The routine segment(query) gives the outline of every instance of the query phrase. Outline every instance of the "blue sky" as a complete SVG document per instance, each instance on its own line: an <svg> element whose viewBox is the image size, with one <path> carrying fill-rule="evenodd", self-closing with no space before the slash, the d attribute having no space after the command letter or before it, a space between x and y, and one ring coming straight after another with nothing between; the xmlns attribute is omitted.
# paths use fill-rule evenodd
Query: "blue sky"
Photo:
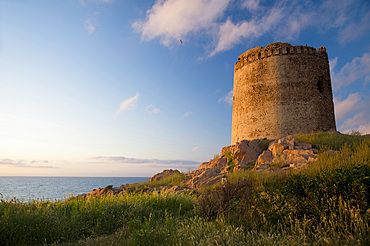
<svg viewBox="0 0 370 246"><path fill-rule="evenodd" d="M329 54L337 127L342 132L358 131L370 134L370 5L369 1L343 0L307 1L221 0L32 0L0 0L0 176L150 176L167 168L176 168L184 171L197 169L200 163L209 160L231 141L231 129L233 70L238 56L249 49L275 42L288 42L294 45L325 46Z"/></svg>

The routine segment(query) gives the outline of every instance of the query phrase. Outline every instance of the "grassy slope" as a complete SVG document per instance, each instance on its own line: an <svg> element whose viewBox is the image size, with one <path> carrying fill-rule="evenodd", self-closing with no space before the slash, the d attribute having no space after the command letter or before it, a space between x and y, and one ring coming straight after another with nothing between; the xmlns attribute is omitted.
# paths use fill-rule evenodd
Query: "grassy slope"
<svg viewBox="0 0 370 246"><path fill-rule="evenodd" d="M230 174L227 185L200 189L200 196L179 194L125 194L119 197L87 198L73 198L67 201L54 203L37 201L28 204L17 201L0 201L0 245L39 245L50 243L72 245L229 245L300 245L304 244L327 245L347 244L352 245L369 245L370 197L370 138L366 137L319 133L296 136L296 140L313 143L320 151L318 161L310 164L309 168L282 174L245 171ZM157 185L171 185L179 183L183 176L169 178ZM340 152L328 154L327 149L340 150Z"/></svg>

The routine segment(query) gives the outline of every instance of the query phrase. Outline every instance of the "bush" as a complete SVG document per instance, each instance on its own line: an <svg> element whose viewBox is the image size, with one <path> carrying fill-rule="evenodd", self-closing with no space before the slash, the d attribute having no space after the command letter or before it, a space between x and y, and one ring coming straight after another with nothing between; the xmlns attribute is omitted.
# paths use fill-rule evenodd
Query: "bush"
<svg viewBox="0 0 370 246"><path fill-rule="evenodd" d="M240 208L240 204L247 205L251 195L252 188L252 184L249 180L241 179L233 183L227 181L223 184L214 186L210 188L204 188L198 198L198 207L197 207L199 214L205 217L209 221L217 217L221 216L231 220L238 216L237 214Z"/></svg>

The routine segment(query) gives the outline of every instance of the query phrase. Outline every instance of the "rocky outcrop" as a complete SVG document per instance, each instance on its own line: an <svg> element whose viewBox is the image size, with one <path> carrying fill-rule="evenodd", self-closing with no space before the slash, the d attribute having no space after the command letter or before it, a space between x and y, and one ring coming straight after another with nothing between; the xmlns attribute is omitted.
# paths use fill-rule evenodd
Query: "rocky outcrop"
<svg viewBox="0 0 370 246"><path fill-rule="evenodd" d="M287 137L275 140L270 143L268 149L263 152L258 158L255 165L255 170L260 171L268 168L279 169L302 168L309 162L317 160L317 150L313 148L311 144L306 143L302 143L296 142L293 136L289 135Z"/></svg>
<svg viewBox="0 0 370 246"><path fill-rule="evenodd" d="M260 147L261 139L257 139L250 141L244 140L235 144L236 145L227 146L223 148L220 155L213 159L207 162L202 163L199 168L195 171L189 174L189 181L185 182L184 181L184 185L194 188L201 186L205 186L212 185L218 183L221 179L225 177L227 173L244 169L249 168L247 167L253 168L256 161L258 157L264 150Z"/></svg>
<svg viewBox="0 0 370 246"><path fill-rule="evenodd" d="M222 181L226 177L228 173L247 169L251 169L255 171L284 171L288 169L297 169L305 167L308 163L317 160L317 150L313 148L311 144L296 142L293 136L289 136L271 141L264 139L257 139L249 141L244 140L233 145L222 148L221 154L210 161L202 163L198 169L185 175L186 179L182 182L181 186L164 186L154 187L150 185L150 182L158 181L166 177L180 172L176 170L169 169L155 175L151 178L146 186L140 185L123 185L119 187L108 186L104 188L94 189L89 195L99 196L104 195L117 195L126 192L194 192L194 189L203 186L210 186Z"/></svg>
<svg viewBox="0 0 370 246"><path fill-rule="evenodd" d="M181 173L177 170L169 169L165 170L162 171L162 172L155 175L149 180L150 182L157 181L158 181L164 178L164 177L172 175L176 173Z"/></svg>

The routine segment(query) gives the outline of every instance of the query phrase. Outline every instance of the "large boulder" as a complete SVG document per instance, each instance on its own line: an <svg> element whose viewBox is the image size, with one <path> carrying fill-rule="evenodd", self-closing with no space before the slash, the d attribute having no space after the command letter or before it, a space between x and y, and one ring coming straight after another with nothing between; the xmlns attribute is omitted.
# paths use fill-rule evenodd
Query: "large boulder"
<svg viewBox="0 0 370 246"><path fill-rule="evenodd" d="M263 151L263 149L259 146L262 140L260 139L256 139L251 141L243 140L239 142L238 142L234 145L228 146L223 148L221 152L221 156L226 156L230 155L229 152L233 158L233 161L235 165L235 170L240 170L246 168L247 166L254 165L258 157Z"/></svg>
<svg viewBox="0 0 370 246"><path fill-rule="evenodd" d="M275 140L270 143L268 149L263 152L258 158L255 165L255 170L259 171L271 167L275 169L281 168L285 169L292 168L300 168L304 166L309 162L315 161L317 158L317 150L313 148L311 144L306 143L302 143L296 142L292 135L287 136L287 137Z"/></svg>
<svg viewBox="0 0 370 246"><path fill-rule="evenodd" d="M201 186L207 186L215 184L221 181L222 178L225 177L226 173L235 171L247 168L249 166L253 167L258 157L264 150L259 146L261 140L257 139L250 141L244 140L233 145L222 148L221 154L213 159L207 162L202 163L199 168L188 175L189 179L184 185L194 188Z"/></svg>
<svg viewBox="0 0 370 246"><path fill-rule="evenodd" d="M156 181L158 181L164 178L164 177L172 175L176 173L181 173L177 170L169 169L165 169L167 170L164 170L160 173L155 174L149 181L151 182Z"/></svg>

